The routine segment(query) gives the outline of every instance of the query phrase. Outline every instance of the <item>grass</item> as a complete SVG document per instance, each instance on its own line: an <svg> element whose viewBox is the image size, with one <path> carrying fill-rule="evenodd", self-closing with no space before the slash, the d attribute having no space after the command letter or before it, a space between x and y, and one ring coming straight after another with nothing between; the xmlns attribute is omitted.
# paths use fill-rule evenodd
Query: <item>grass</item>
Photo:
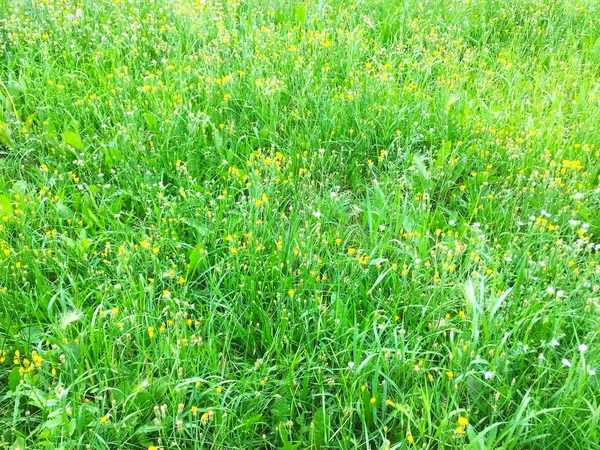
<svg viewBox="0 0 600 450"><path fill-rule="evenodd" d="M314 1L66 0L0 0L0 447L15 449L296 449L460 449L598 449L600 342L600 133L600 7L593 0Z"/></svg>

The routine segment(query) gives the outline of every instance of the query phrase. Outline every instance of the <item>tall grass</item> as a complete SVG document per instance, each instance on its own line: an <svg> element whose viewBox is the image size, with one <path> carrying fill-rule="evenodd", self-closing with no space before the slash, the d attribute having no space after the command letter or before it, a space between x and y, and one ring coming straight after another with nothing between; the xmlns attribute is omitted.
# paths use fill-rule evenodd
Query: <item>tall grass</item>
<svg viewBox="0 0 600 450"><path fill-rule="evenodd" d="M600 291L600 21L598 2L583 0L387 1L95 0L0 0L0 447L52 449L343 448L598 449Z"/></svg>

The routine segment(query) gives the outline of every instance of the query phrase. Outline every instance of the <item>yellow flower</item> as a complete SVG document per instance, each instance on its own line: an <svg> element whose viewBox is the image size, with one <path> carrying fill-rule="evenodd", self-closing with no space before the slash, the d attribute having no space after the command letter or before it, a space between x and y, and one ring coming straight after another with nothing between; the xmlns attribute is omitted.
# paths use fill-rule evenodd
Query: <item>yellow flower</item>
<svg viewBox="0 0 600 450"><path fill-rule="evenodd" d="M447 371L446 373L447 377L451 379L452 377L453 379L454 373L451 371Z"/></svg>
<svg viewBox="0 0 600 450"><path fill-rule="evenodd" d="M110 414L105 414L107 415L102 416L99 421L100 421L101 425L102 424L106 423L109 419L110 418Z"/></svg>
<svg viewBox="0 0 600 450"><path fill-rule="evenodd" d="M154 328L152 327L148 327L148 329L147 329L149 337L152 338L154 335Z"/></svg>
<svg viewBox="0 0 600 450"><path fill-rule="evenodd" d="M458 420L458 425L461 427L465 427L469 422L467 418L465 417L459 417Z"/></svg>
<svg viewBox="0 0 600 450"><path fill-rule="evenodd" d="M414 438L411 433L407 433L406 438L409 443L413 443L414 442Z"/></svg>
<svg viewBox="0 0 600 450"><path fill-rule="evenodd" d="M375 399L377 398L373 397L370 399L370 403L373 404L375 404L377 400Z"/></svg>
<svg viewBox="0 0 600 450"><path fill-rule="evenodd" d="M455 433L460 435L464 434L464 432L463 428L459 427L458 426L455 430Z"/></svg>
<svg viewBox="0 0 600 450"><path fill-rule="evenodd" d="M35 351L33 351L32 354L32 359L35 366L39 368L40 367L43 360L43 358Z"/></svg>
<svg viewBox="0 0 600 450"><path fill-rule="evenodd" d="M288 291L288 295L291 296L293 296L295 294L295 290L291 289Z"/></svg>

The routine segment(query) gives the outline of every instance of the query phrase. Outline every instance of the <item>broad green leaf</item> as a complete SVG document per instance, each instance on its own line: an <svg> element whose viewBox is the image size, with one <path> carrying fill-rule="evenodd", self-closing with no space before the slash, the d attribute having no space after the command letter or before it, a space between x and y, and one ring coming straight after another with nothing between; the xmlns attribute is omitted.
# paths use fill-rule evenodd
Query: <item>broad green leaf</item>
<svg viewBox="0 0 600 450"><path fill-rule="evenodd" d="M31 344L36 345L45 339L45 334L43 329L38 325L32 325L21 329L20 334L25 340Z"/></svg>
<svg viewBox="0 0 600 450"><path fill-rule="evenodd" d="M148 112L147 112L143 115L149 129L154 133L158 130L158 122L156 118L152 113Z"/></svg>
<svg viewBox="0 0 600 450"><path fill-rule="evenodd" d="M98 218L92 211L89 207L85 206L82 209L83 214L86 219L87 219L89 225L90 224L96 224L100 223Z"/></svg>
<svg viewBox="0 0 600 450"><path fill-rule="evenodd" d="M19 370L19 367L14 367L11 371L8 378L8 384L9 390L14 391L20 383L21 377Z"/></svg>
<svg viewBox="0 0 600 450"><path fill-rule="evenodd" d="M373 406L370 401L371 401L371 395L368 389L364 389L361 394L361 399L363 419L365 422L368 428L372 428L373 424Z"/></svg>
<svg viewBox="0 0 600 450"><path fill-rule="evenodd" d="M451 141L444 141L440 147L438 151L437 156L435 163L436 168L437 167L442 167L448 155L450 154L451 150L451 145L452 145Z"/></svg>
<svg viewBox="0 0 600 450"><path fill-rule="evenodd" d="M64 416L61 414L54 416L48 420L47 420L41 425L41 429L45 429L46 428L51 429L59 427L62 427L64 424Z"/></svg>
<svg viewBox="0 0 600 450"><path fill-rule="evenodd" d="M290 404L287 398L283 397L279 397L275 399L271 408L271 413L275 423L283 423L287 422L290 409Z"/></svg>
<svg viewBox="0 0 600 450"><path fill-rule="evenodd" d="M200 260L202 256L203 250L203 249L200 244L197 244L195 248L190 252L189 257L189 270L193 272L198 266Z"/></svg>
<svg viewBox="0 0 600 450"><path fill-rule="evenodd" d="M301 24L304 24L306 20L306 9L304 5L297 5L295 9L295 11L296 21Z"/></svg>
<svg viewBox="0 0 600 450"><path fill-rule="evenodd" d="M68 206L67 206L63 203L59 201L55 203L56 209L56 210L60 218L64 219L71 218L74 216L74 212L70 210Z"/></svg>
<svg viewBox="0 0 600 450"><path fill-rule="evenodd" d="M72 418L69 422L67 426L67 431L69 436L73 436L74 431L75 432L77 425L75 418Z"/></svg>
<svg viewBox="0 0 600 450"><path fill-rule="evenodd" d="M325 421L326 419L322 408L319 408L316 412L314 416L312 422L315 428L313 428L315 444L317 448L321 448L322 445L325 444Z"/></svg>
<svg viewBox="0 0 600 450"><path fill-rule="evenodd" d="M13 210L10 200L7 196L3 195L0 195L0 209L6 213L10 214L14 211Z"/></svg>
<svg viewBox="0 0 600 450"><path fill-rule="evenodd" d="M257 414L249 417L243 420L240 426L245 429L247 430L251 429L254 424L262 420L262 416L261 414Z"/></svg>
<svg viewBox="0 0 600 450"><path fill-rule="evenodd" d="M26 447L26 443L23 437L18 437L13 443L10 448L10 450L24 450L28 447Z"/></svg>
<svg viewBox="0 0 600 450"><path fill-rule="evenodd" d="M600 61L600 38L597 38L592 48L592 54L596 59L599 63Z"/></svg>
<svg viewBox="0 0 600 450"><path fill-rule="evenodd" d="M71 131L68 130L63 132L63 142L78 150L82 150L84 147L84 145L78 133Z"/></svg>
<svg viewBox="0 0 600 450"><path fill-rule="evenodd" d="M4 122L0 122L0 142L10 148L13 144L12 140L10 137L10 133L8 129L8 127Z"/></svg>
<svg viewBox="0 0 600 450"><path fill-rule="evenodd" d="M22 180L21 180L14 182L12 186L12 191L15 193L22 194L26 192L27 186L26 182Z"/></svg>
<svg viewBox="0 0 600 450"><path fill-rule="evenodd" d="M379 257L380 258L376 258L370 261L369 260L369 265L371 266L380 264L386 261L388 259Z"/></svg>
<svg viewBox="0 0 600 450"><path fill-rule="evenodd" d="M193 220L187 219L185 219L184 222L187 225L194 228L201 236L206 236L207 234L207 227Z"/></svg>

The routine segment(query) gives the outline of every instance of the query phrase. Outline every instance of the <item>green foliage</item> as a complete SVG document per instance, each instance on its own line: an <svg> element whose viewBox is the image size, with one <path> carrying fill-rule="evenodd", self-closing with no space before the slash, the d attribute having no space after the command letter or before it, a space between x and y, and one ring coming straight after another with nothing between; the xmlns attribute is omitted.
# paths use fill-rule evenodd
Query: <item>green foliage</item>
<svg viewBox="0 0 600 450"><path fill-rule="evenodd" d="M598 319L600 312L600 134L600 8L593 0L323 1L101 0L90 2L0 0L0 427L0 448L277 449L496 449L599 448Z"/></svg>

